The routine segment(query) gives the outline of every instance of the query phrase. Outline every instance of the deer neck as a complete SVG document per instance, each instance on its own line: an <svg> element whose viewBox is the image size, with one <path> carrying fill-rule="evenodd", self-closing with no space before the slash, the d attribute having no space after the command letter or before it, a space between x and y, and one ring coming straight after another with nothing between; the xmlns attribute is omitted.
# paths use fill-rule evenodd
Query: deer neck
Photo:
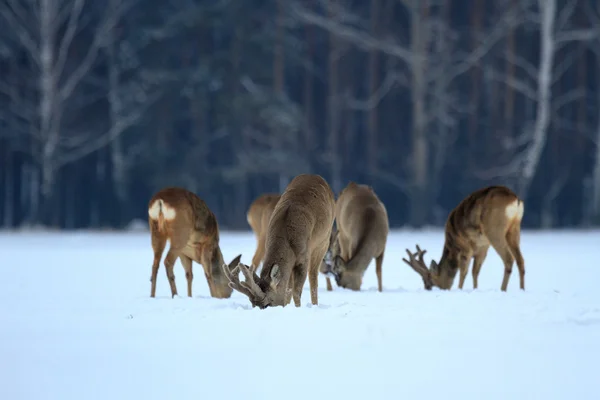
<svg viewBox="0 0 600 400"><path fill-rule="evenodd" d="M442 289L450 289L452 286L458 270L459 262L459 256L458 252L452 250L449 246L445 245L438 266L437 274L433 275L436 286Z"/></svg>
<svg viewBox="0 0 600 400"><path fill-rule="evenodd" d="M363 242L356 251L352 258L346 262L345 267L346 271L350 273L356 274L362 276L365 272L372 258L372 253L373 253L369 247L370 243L365 243Z"/></svg>
<svg viewBox="0 0 600 400"><path fill-rule="evenodd" d="M212 274L218 276L222 275L222 265L225 264L224 260L223 255L218 245L214 245L211 256L211 268Z"/></svg>
<svg viewBox="0 0 600 400"><path fill-rule="evenodd" d="M261 272L261 276L258 285L265 294L269 302L273 306L285 306L286 292L292 289L289 285L290 277L292 273L292 265L284 260L278 260L280 261L272 262L274 261L264 263ZM277 266L278 273L272 273L276 264Z"/></svg>

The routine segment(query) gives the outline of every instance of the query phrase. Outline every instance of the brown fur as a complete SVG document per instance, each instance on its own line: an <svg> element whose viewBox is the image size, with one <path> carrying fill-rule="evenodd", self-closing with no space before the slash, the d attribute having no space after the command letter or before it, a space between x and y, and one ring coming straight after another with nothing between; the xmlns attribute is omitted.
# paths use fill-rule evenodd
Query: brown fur
<svg viewBox="0 0 600 400"><path fill-rule="evenodd" d="M247 212L247 220L257 239L257 247L254 255L252 259L252 267L253 271L256 271L264 257L268 223L275 207L281 196L280 194L270 193L266 193L258 197L250 206Z"/></svg>
<svg viewBox="0 0 600 400"><path fill-rule="evenodd" d="M237 269L230 273L227 267L223 268L235 289L248 296L252 305L263 309L270 306L286 306L293 299L296 307L300 307L302 291L307 275L310 283L311 304L318 305L317 287L319 267L326 253L334 219L335 200L333 192L325 180L320 175L302 174L295 177L289 184L274 209L267 228L265 255L260 277L244 264L238 264L245 277L245 282L239 282Z"/></svg>
<svg viewBox="0 0 600 400"><path fill-rule="evenodd" d="M428 269L423 260L424 251L419 250L412 254L407 250L410 260L403 260L422 276L426 290L436 286L442 289L451 289L456 275L460 270L459 289L463 288L470 261L474 259L472 273L474 289L478 288L478 276L490 246L491 245L502 259L505 267L504 277L501 286L501 291L506 291L514 262L516 260L520 278L520 288L524 290L525 264L520 248L520 228L524 207L523 203L513 191L504 186L490 186L476 191L467 197L449 214L445 227L445 241L441 259L438 264L433 261Z"/></svg>
<svg viewBox="0 0 600 400"><path fill-rule="evenodd" d="M172 298L177 294L174 272L175 261L179 257L186 274L188 296L192 297L192 283L193 279L192 260L202 265L205 273L211 296L217 298L227 298L231 296L232 290L228 285L228 281L222 270L223 258L219 244L219 227L215 216L203 200L193 193L183 188L171 187L160 190L150 200L148 205L152 247L154 252L151 281L151 297L155 297L157 275L161 258L168 239L170 243L170 247L164 261L167 276L171 288ZM153 219L153 208L156 201L161 202L160 211L157 218ZM175 210L175 217L169 220L165 217L167 210ZM237 265L241 256L240 254L229 266Z"/></svg>
<svg viewBox="0 0 600 400"><path fill-rule="evenodd" d="M331 258L333 262L331 271L339 287L360 291L364 274L372 259L375 258L378 287L378 291L382 292L382 266L389 229L387 210L370 186L350 182L341 192L336 203L336 220L337 230L332 242L338 244L332 247Z"/></svg>
<svg viewBox="0 0 600 400"><path fill-rule="evenodd" d="M326 253L325 259L321 263L320 272L326 276L326 285L327 291L332 291L333 287L331 283L330 275L333 275L332 268L334 255L338 255L341 254L339 245L339 241L337 239L337 229L334 227L332 230L330 237L328 249Z"/></svg>

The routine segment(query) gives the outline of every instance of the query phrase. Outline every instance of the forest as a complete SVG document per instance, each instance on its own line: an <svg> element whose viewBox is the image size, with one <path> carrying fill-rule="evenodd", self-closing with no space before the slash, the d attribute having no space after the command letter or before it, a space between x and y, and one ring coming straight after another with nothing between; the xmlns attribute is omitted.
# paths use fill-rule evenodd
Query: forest
<svg viewBox="0 0 600 400"><path fill-rule="evenodd" d="M247 230L246 211L251 202L263 192L281 192L296 174L322 174L336 194L350 181L371 185L387 207L391 228L442 226L449 212L470 192L486 185L509 185L525 202L524 229L581 228L600 226L600 2L589 0L133 0L1 0L0 11L0 228L43 227L57 229L124 229L137 221L146 224L148 202L153 193L166 186L182 186L200 195L217 216L221 228Z"/></svg>

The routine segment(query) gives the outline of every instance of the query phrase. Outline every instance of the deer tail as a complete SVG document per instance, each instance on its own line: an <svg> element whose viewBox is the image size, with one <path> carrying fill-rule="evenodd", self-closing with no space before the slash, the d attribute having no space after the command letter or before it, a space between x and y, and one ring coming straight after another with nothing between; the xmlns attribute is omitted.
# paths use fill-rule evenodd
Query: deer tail
<svg viewBox="0 0 600 400"><path fill-rule="evenodd" d="M153 202L148 211L149 217L154 221L156 221L158 230L161 233L166 233L166 227L167 221L173 220L176 214L175 209L171 207L161 199L158 199L154 202Z"/></svg>

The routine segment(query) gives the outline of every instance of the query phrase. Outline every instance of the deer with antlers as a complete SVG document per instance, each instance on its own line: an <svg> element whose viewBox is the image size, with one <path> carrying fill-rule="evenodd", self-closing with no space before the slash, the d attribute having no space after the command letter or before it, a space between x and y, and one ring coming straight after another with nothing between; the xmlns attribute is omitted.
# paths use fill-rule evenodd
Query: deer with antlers
<svg viewBox="0 0 600 400"><path fill-rule="evenodd" d="M184 269L187 281L187 295L192 298L192 287L193 275L192 260L202 265L209 288L211 296L217 298L229 298L233 291L229 286L229 282L222 269L223 257L219 244L219 228L216 218L204 201L195 194L185 189L176 187L171 187L160 190L150 199L148 207L149 223L151 234L151 241L154 254L151 279L151 297L155 297L156 289L156 282L160 261L168 239L170 243L170 247L164 261L167 277L170 285L172 297L177 295L174 272L175 261L179 258ZM229 264L228 268L233 268L240 261L241 253Z"/></svg>
<svg viewBox="0 0 600 400"><path fill-rule="evenodd" d="M462 290L468 270L469 264L473 258L472 276L474 289L478 288L478 276L491 244L504 263L504 275L501 286L501 291L506 291L514 262L516 259L520 280L520 289L525 290L525 264L520 248L520 227L524 211L524 202L511 190L504 186L490 186L474 192L461 201L457 207L450 212L445 225L445 242L439 264L432 260L428 269L423 258L426 251L417 246L417 252L413 253L406 249L409 259L402 260L422 277L425 289L430 290L434 286L444 289L451 289L458 270L460 272L458 288Z"/></svg>
<svg viewBox="0 0 600 400"><path fill-rule="evenodd" d="M312 305L318 305L318 276L319 268L327 250L334 219L335 202L333 193L327 182L320 175L302 174L295 177L289 184L277 203L267 226L264 263L259 277L250 267L240 263L233 271L223 264L223 270L230 280L231 287L248 297L253 307L265 308L276 306L286 306L293 299L296 307L300 307L302 290L308 274ZM244 281L239 280L240 269L244 276Z"/></svg>
<svg viewBox="0 0 600 400"><path fill-rule="evenodd" d="M257 242L257 247L254 254L251 267L253 271L256 271L264 257L265 251L266 236L269 220L277 203L282 195L274 193L266 193L261 195L252 202L247 212L247 221L256 236Z"/></svg>
<svg viewBox="0 0 600 400"><path fill-rule="evenodd" d="M389 228L388 215L385 207L371 187L367 185L350 182L341 192L336 202L335 217L337 228L330 242L330 261L328 267L327 274L333 276L338 286L357 291L361 288L364 274L371 261L375 258L375 268L378 284L378 291L382 292L382 267Z"/></svg>

